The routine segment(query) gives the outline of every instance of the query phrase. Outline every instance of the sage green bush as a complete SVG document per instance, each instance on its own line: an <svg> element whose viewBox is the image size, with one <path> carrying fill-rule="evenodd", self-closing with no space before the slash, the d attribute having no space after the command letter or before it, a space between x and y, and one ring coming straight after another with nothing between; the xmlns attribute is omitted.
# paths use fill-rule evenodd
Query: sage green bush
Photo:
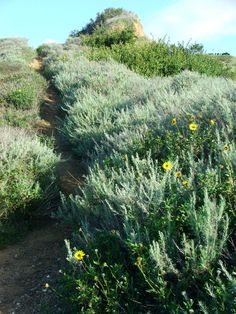
<svg viewBox="0 0 236 314"><path fill-rule="evenodd" d="M28 128L35 124L39 111L38 107L43 98L47 84L43 77L30 68L30 64L35 56L35 52L27 45L27 41L22 39L10 39L0 39L0 125L7 125L21 127L26 127Z"/></svg>
<svg viewBox="0 0 236 314"><path fill-rule="evenodd" d="M16 65L22 65L27 66L35 56L35 51L34 53L33 49L28 46L28 40L23 38L0 38L0 60L1 62L5 62Z"/></svg>
<svg viewBox="0 0 236 314"><path fill-rule="evenodd" d="M61 132L79 158L89 165L89 172L84 184L76 194L67 198L63 196L58 216L74 226L74 237L67 244L69 266L62 272L61 283L57 292L62 302L63 311L71 313L169 313L173 314L192 313L235 313L236 292L235 287L236 279L234 234L236 219L234 204L236 188L235 182L236 166L235 151L236 85L234 80L210 77L186 70L174 77L147 79L112 61L90 61L82 56L84 51L66 52L59 47L45 57L45 69L62 97L62 108L65 112L65 117L62 121Z"/></svg>
<svg viewBox="0 0 236 314"><path fill-rule="evenodd" d="M0 97L1 101L1 105L7 108L11 108L15 107L17 109L25 109L23 110L32 109L37 109L38 106L43 97L47 84L45 80L37 73L27 68L20 72L16 72L11 75L4 75L0 81L1 86Z"/></svg>
<svg viewBox="0 0 236 314"><path fill-rule="evenodd" d="M230 141L234 138L235 100L235 82L221 78L211 78L187 71L170 78L148 80L113 62L90 62L84 58L79 60L64 62L58 60L55 64L58 69L54 78L54 84L63 97L64 109L67 113L62 128L62 132L67 140L71 143L79 157L103 160L110 156L111 152L117 151L123 154L131 155L136 152L143 155L147 151L151 149L152 153L163 159L167 155L171 154L172 146L165 146L166 141L173 135L173 141L174 149L179 149L184 155L190 149L191 139L184 141L181 137L177 141L180 129L185 136L191 119L197 123L202 137L216 137L216 125L222 134L226 132L225 141ZM172 124L172 118L177 119L177 125ZM209 129L211 122L216 124ZM182 150L183 142L186 147Z"/></svg>
<svg viewBox="0 0 236 314"><path fill-rule="evenodd" d="M200 313L234 313L235 291L235 267L229 265L226 271L225 264L229 260L224 256L228 251L230 203L217 193L217 189L226 190L227 198L232 197L228 183L223 180L224 174L220 167L210 168L210 164L206 165L203 160L195 162L194 157L188 156L185 161L189 166L191 174L182 173L181 177L175 176L181 166L177 161L173 162L173 168L169 171L165 171L162 165L150 158L142 159L135 156L117 169L108 167L104 171L97 166L88 176L85 186L78 195L63 201L60 215L81 228L76 234L72 247L68 246L68 259L73 267L65 273L61 292L65 297L65 302L71 311L75 310L87 313L96 313L99 309L105 312L126 313L144 312L148 309L150 313L188 313L192 311ZM79 261L75 257L75 251L81 248L87 255ZM218 188L213 191L213 182ZM198 177L196 173L201 173L202 177ZM236 175L233 171L231 179ZM217 294L211 293L217 289ZM204 312L199 309L204 308Z"/></svg>
<svg viewBox="0 0 236 314"><path fill-rule="evenodd" d="M48 187L54 183L56 179L55 174L55 167L59 161L59 157L55 155L52 149L42 144L36 135L30 134L20 129L7 127L0 127L1 136L0 141L0 214L0 219L5 219L17 212L23 213L34 205L36 207L37 203L46 197Z"/></svg>

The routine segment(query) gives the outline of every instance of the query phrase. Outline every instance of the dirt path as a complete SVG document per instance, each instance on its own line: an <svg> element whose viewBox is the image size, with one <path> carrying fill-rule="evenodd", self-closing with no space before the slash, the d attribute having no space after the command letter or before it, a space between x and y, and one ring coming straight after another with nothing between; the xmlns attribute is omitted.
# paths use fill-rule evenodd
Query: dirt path
<svg viewBox="0 0 236 314"><path fill-rule="evenodd" d="M0 251L0 314L25 314L42 313L39 309L40 303L43 299L50 303L53 299L48 289L45 289L45 283L51 284L60 275L59 270L65 262L66 251L65 251L64 240L71 232L51 219L45 218L40 227L28 234L26 238L21 242ZM41 107L41 115L42 119L39 124L39 132L55 137L56 149L61 154L63 161L58 168L59 180L61 190L66 194L70 194L80 184L83 172L78 162L73 156L70 150L63 142L57 129L58 125L59 107L58 108L59 99L55 91L50 87L47 92L44 102ZM42 67L41 60L35 59L31 65L36 71L40 71ZM59 313L56 309L54 313Z"/></svg>
<svg viewBox="0 0 236 314"><path fill-rule="evenodd" d="M45 287L45 283L51 283L60 275L59 270L65 262L65 257L66 253L64 247L64 239L67 235L65 230L62 230L61 226L54 223L48 223L47 225L31 233L20 243L0 251L0 305L1 313L15 313L26 314L41 313L39 307L43 298L47 302L52 302L50 292Z"/></svg>

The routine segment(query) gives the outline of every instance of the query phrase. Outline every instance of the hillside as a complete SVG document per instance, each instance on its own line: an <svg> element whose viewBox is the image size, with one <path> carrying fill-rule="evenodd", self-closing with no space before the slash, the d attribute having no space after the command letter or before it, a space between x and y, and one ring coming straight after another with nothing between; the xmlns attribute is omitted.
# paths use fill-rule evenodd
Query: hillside
<svg viewBox="0 0 236 314"><path fill-rule="evenodd" d="M210 56L189 46L171 44L162 40L152 41L143 38L143 29L136 15L121 9L107 9L92 20L81 30L73 32L64 44L45 44L33 51L23 39L0 39L0 121L1 125L0 152L0 270L1 274L0 311L7 313L119 313L180 314L184 313L217 314L236 313L235 201L236 189L236 83L232 57Z"/></svg>
<svg viewBox="0 0 236 314"><path fill-rule="evenodd" d="M100 29L104 29L109 32L116 31L122 31L128 28L133 29L135 36L140 37L144 37L144 32L143 27L137 15L131 12L122 9L118 9L108 8L103 13L98 13L95 20L91 19L89 23L83 28L79 31L72 31L72 35L76 37L82 35L82 34L87 35L91 35Z"/></svg>

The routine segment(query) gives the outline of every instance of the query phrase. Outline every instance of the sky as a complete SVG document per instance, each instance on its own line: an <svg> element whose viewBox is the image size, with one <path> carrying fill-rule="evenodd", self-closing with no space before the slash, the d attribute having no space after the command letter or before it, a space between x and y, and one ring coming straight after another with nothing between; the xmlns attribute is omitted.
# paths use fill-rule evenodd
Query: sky
<svg viewBox="0 0 236 314"><path fill-rule="evenodd" d="M144 27L145 34L150 37L155 39L164 38L174 43L178 42L191 43L197 42L203 44L206 52L213 53L218 53L228 52L232 55L236 55L236 0L128 0L39 0L0 0L0 38L11 37L21 37L28 38L31 46L36 47L45 42L65 42L72 30L79 30L88 23L91 18L95 18L97 13L109 7L122 8L137 13Z"/></svg>

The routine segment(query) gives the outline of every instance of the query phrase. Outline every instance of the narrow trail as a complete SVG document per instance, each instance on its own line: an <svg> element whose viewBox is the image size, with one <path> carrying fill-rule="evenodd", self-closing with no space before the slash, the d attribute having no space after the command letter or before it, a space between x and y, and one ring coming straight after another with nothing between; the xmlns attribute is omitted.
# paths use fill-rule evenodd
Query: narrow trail
<svg viewBox="0 0 236 314"><path fill-rule="evenodd" d="M46 304L53 302L53 298L49 290L45 289L45 283L53 284L53 281L60 276L59 270L65 263L66 252L65 251L64 239L69 236L70 231L50 218L45 217L38 227L27 235L24 240L14 245L8 247L0 251L0 314L25 314L42 313L39 308L42 299L46 300ZM67 195L73 192L82 180L84 169L78 165L78 161L73 156L69 148L63 141L58 131L58 117L60 113L58 104L60 100L57 94L53 88L49 86L44 101L40 108L41 120L38 125L38 131L55 138L56 151L61 154L63 160L58 167L58 171L60 190ZM42 67L42 61L36 58L30 66L40 73Z"/></svg>

